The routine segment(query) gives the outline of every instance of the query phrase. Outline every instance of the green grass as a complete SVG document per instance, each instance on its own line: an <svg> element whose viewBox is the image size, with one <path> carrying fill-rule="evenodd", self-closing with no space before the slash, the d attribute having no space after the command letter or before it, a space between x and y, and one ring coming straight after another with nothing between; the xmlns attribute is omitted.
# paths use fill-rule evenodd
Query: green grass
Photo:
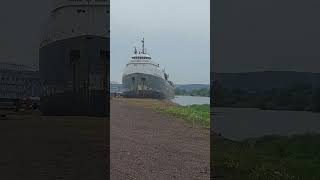
<svg viewBox="0 0 320 180"><path fill-rule="evenodd" d="M209 104L199 105L181 106L174 103L170 101L165 101L167 100L162 101L153 99L136 99L123 98L119 99L115 99L113 100L125 102L133 105L140 106L154 110L163 113L171 115L184 120L185 121L195 126L205 127L206 128L210 128L210 106Z"/></svg>
<svg viewBox="0 0 320 180"><path fill-rule="evenodd" d="M213 162L218 176L224 176L224 179L229 180L308 180L320 180L320 135L306 134L307 135L293 136L289 137L271 136L237 142L226 140L224 139L213 141Z"/></svg>
<svg viewBox="0 0 320 180"><path fill-rule="evenodd" d="M154 108L159 111L162 112L166 113L185 120L186 121L193 124L194 125L199 125L202 127L209 128L210 126L210 109L209 105L192 105L188 106L155 106Z"/></svg>

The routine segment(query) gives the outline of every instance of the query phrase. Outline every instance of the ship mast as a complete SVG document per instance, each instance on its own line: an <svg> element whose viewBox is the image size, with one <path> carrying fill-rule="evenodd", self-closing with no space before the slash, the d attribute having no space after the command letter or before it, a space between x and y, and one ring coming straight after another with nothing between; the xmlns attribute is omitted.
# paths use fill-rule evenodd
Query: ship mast
<svg viewBox="0 0 320 180"><path fill-rule="evenodd" d="M135 46L134 49L134 54L137 54L137 50Z"/></svg>
<svg viewBox="0 0 320 180"><path fill-rule="evenodd" d="M145 54L144 42L145 42L143 37L142 44L142 54Z"/></svg>

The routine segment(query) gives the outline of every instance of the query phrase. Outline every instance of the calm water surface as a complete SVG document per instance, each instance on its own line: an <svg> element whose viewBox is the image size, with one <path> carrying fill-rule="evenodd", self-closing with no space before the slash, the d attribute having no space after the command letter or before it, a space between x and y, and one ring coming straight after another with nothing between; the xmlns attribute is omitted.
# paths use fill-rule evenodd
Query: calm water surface
<svg viewBox="0 0 320 180"><path fill-rule="evenodd" d="M212 127L218 132L227 138L238 140L254 137L258 137L266 135L270 135L274 134L279 135L288 135L310 133L320 133L320 113L316 113L299 111L286 111L266 110L262 110L251 108L214 108Z"/></svg>
<svg viewBox="0 0 320 180"><path fill-rule="evenodd" d="M198 105L205 104L210 104L210 98L208 97L191 96L190 96L175 96L175 97L172 101L180 105L185 106L195 104L200 104Z"/></svg>

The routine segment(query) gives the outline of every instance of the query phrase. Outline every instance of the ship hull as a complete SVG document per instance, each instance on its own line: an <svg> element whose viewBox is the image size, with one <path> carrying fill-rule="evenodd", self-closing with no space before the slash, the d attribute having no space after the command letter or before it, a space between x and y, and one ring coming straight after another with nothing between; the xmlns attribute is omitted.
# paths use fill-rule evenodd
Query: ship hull
<svg viewBox="0 0 320 180"><path fill-rule="evenodd" d="M109 97L108 92L107 82L109 78L108 74L109 66L109 50L108 38L97 36L81 36L62 40L51 43L41 48L39 52L40 68L40 75L42 90L40 109L44 115L82 115L107 116L108 112ZM90 77L104 81L104 85L97 87L91 84L100 84L90 79ZM78 53L80 54L72 55L72 51L80 52ZM100 52L106 52L104 54Z"/></svg>
<svg viewBox="0 0 320 180"><path fill-rule="evenodd" d="M169 84L166 80L156 76L148 74L140 73L131 73L133 74L124 75L123 78L123 83L125 90L125 92L123 93L125 97L134 98L147 98L166 99L170 99L174 98L174 87Z"/></svg>
<svg viewBox="0 0 320 180"><path fill-rule="evenodd" d="M92 93L90 96L84 93L78 92L79 93L72 92L68 92L58 93L53 95L47 96L42 96L41 98L40 109L43 115L50 116L91 116L104 117L108 115L108 97L106 91L97 91Z"/></svg>

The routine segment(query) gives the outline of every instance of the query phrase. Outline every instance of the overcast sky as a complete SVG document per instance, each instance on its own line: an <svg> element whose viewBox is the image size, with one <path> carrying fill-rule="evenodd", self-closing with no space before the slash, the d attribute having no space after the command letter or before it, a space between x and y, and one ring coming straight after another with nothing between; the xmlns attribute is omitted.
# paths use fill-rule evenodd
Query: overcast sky
<svg viewBox="0 0 320 180"><path fill-rule="evenodd" d="M134 46L141 47L141 38L145 37L145 45L152 58L161 65L164 66L172 81L177 84L194 83L209 83L210 75L209 76L210 54L210 8L209 6L210 0L160 0L115 0L111 2L111 80L121 82L122 74L125 66L133 52Z"/></svg>
<svg viewBox="0 0 320 180"><path fill-rule="evenodd" d="M230 0L224 1L217 1L213 10L215 16L214 33L213 37L215 50L213 67L216 72L242 72L255 71L276 70L314 72L320 72L320 25L319 21L320 13L320 1L316 0L241 0Z"/></svg>
<svg viewBox="0 0 320 180"><path fill-rule="evenodd" d="M299 71L320 72L320 24L318 19L320 15L320 1L314 0L286 0L229 0L227 1L214 1L221 4L215 4L216 9L212 9L215 15L214 38L215 58L213 63L215 72L239 72L273 70L292 70ZM166 67L171 79L176 83L209 83L209 0L201 0L197 1L189 0L111 0L111 79L120 82L123 69L133 51L134 46L140 47L140 39L145 36L146 46L152 56L157 62ZM19 1L19 5L14 1L5 1L0 4L0 62L8 61L31 65L38 65L38 53L41 29L46 21L50 5L49 0L31 0L27 1Z"/></svg>
<svg viewBox="0 0 320 180"><path fill-rule="evenodd" d="M0 62L12 62L22 64L38 66L38 52L40 41L41 32L45 22L47 18L50 5L49 0L30 0L26 1L7 1L1 2L0 11L0 20L1 24L0 29Z"/></svg>

